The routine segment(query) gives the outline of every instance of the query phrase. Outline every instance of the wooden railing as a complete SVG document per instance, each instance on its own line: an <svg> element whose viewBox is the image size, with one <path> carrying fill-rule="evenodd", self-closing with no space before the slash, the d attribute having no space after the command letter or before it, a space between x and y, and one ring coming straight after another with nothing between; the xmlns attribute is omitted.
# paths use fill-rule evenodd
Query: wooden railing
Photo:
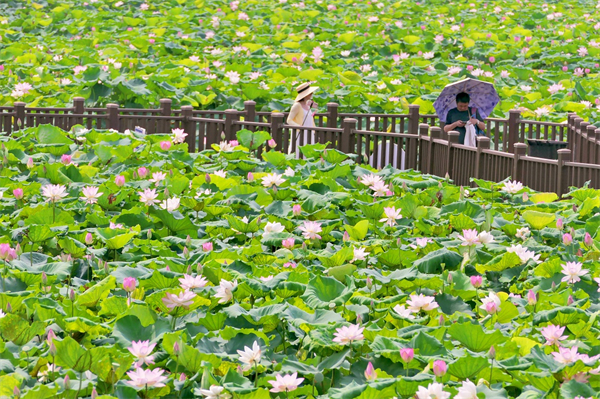
<svg viewBox="0 0 600 399"><path fill-rule="evenodd" d="M256 111L254 101L247 101L243 110L195 110L189 105L173 111L171 99L162 99L157 109L120 108L117 104L108 104L106 108L85 108L83 98L75 98L72 107L58 108L26 107L25 103L17 103L12 107L0 107L0 130L9 134L18 129L50 123L69 131L73 125L82 125L88 128L124 130L141 126L149 134L170 133L173 128L183 128L188 135L186 141L190 152L203 151L224 140L233 140L240 129L268 131L276 142L276 149L302 157L299 146L319 142L346 153L357 154L357 161L367 163L377 169L390 164L399 169L412 169L441 177L448 176L458 185L471 186L473 177L498 182L510 177L536 190L566 193L569 186L581 186L589 181L591 187L600 188L600 129L571 113L566 123L559 123L522 120L518 110L510 110L508 119L490 118L485 119L487 137L478 137L477 148L458 144L458 132L445 132L438 116L429 114L419 114L419 105L410 105L408 114L373 114L339 113L337 104L328 102L326 112L316 112L314 128L306 129L286 124L287 113ZM568 148L559 150L557 160L527 156L527 139L567 140Z"/></svg>

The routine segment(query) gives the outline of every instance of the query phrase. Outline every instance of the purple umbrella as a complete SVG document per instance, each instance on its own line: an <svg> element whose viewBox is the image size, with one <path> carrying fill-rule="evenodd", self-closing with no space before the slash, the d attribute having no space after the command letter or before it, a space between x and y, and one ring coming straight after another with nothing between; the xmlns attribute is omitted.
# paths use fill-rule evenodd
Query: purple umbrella
<svg viewBox="0 0 600 399"><path fill-rule="evenodd" d="M469 78L447 85L443 90L438 98L433 105L440 120L445 122L449 110L456 107L456 95L462 92L469 94L470 98L469 107L475 107L483 119L487 118L492 112L494 108L499 102L500 98L492 83Z"/></svg>

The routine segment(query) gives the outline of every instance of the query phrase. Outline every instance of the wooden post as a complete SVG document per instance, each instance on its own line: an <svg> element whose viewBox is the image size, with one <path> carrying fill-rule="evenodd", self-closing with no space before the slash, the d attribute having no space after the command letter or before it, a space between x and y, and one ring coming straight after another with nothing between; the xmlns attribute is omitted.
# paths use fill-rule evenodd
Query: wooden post
<svg viewBox="0 0 600 399"><path fill-rule="evenodd" d="M435 162L434 157L434 149L435 145L434 141L441 138L441 128L433 126L435 127L430 127L429 131L430 135L430 143L428 153L428 159L427 157L429 163L427 171L428 174L433 175L434 173L434 166Z"/></svg>
<svg viewBox="0 0 600 399"><path fill-rule="evenodd" d="M83 120L83 116L85 112L85 103L84 105L85 99L82 97L73 97L73 110L72 112L74 116L72 122L74 123L67 123L66 130L71 130L72 126L78 124L82 126L84 122Z"/></svg>
<svg viewBox="0 0 600 399"><path fill-rule="evenodd" d="M484 150L489 150L491 142L490 138L485 136L477 136L477 147L476 160L474 176L472 177L480 179L481 177L481 163L482 155Z"/></svg>
<svg viewBox="0 0 600 399"><path fill-rule="evenodd" d="M196 122L190 119L193 117L193 108L191 105L181 106L181 116L184 118L182 122L182 127L187 135L185 141L188 145L188 152L197 152L196 147Z"/></svg>
<svg viewBox="0 0 600 399"><path fill-rule="evenodd" d="M446 172L452 179L456 180L453 169L454 147L455 144L458 144L459 140L459 132L455 131L449 131L448 134L448 152L446 168Z"/></svg>
<svg viewBox="0 0 600 399"><path fill-rule="evenodd" d="M119 105L111 103L106 105L108 117L108 128L111 129L115 130L120 131L119 109Z"/></svg>
<svg viewBox="0 0 600 399"><path fill-rule="evenodd" d="M284 123L284 113L271 113L271 137L275 140L276 144L275 150L283 152L288 151L283 149L283 129L282 127Z"/></svg>
<svg viewBox="0 0 600 399"><path fill-rule="evenodd" d="M572 150L573 150L574 140L574 121L577 116L576 113L568 113L567 124L567 137L566 137L568 144L568 148Z"/></svg>
<svg viewBox="0 0 600 399"><path fill-rule="evenodd" d="M356 130L358 121L353 118L345 118L342 123L343 131L341 137L341 151L347 154L354 153L354 130Z"/></svg>
<svg viewBox="0 0 600 399"><path fill-rule="evenodd" d="M596 163L595 153L596 155L596 147L599 145L596 141L596 136L595 132L597 127L593 125L588 125L586 134L588 142L585 149L587 162L594 164Z"/></svg>
<svg viewBox="0 0 600 399"><path fill-rule="evenodd" d="M338 110L339 106L337 103L331 102L327 104L327 127L333 128L337 128L338 126Z"/></svg>
<svg viewBox="0 0 600 399"><path fill-rule="evenodd" d="M573 132L574 140L574 145L572 155L572 160L575 162L581 162L580 151L581 153L582 140L580 128L581 123L585 120L577 116L574 120L574 128Z"/></svg>
<svg viewBox="0 0 600 399"><path fill-rule="evenodd" d="M234 125L234 121L239 121L239 116L238 111L234 109L227 109L225 112L225 121L224 132L225 136L224 140L234 140L236 137L237 126Z"/></svg>
<svg viewBox="0 0 600 399"><path fill-rule="evenodd" d="M508 131L508 152L514 153L514 146L519 140L518 134L519 130L520 112L519 110L509 110Z"/></svg>
<svg viewBox="0 0 600 399"><path fill-rule="evenodd" d="M409 107L408 130L408 134L418 134L418 132L420 121L420 115L419 111L420 107L418 104L410 104Z"/></svg>
<svg viewBox="0 0 600 399"><path fill-rule="evenodd" d="M600 129L596 129L595 132L595 142L596 144L594 150L594 163L596 163L600 162Z"/></svg>
<svg viewBox="0 0 600 399"><path fill-rule="evenodd" d="M172 113L172 99L160 99L159 101L161 113L159 114L162 116L166 116L170 117ZM157 124L158 128L156 133L171 133L171 120L162 120ZM152 121L147 121L150 122Z"/></svg>
<svg viewBox="0 0 600 399"><path fill-rule="evenodd" d="M15 102L14 104L15 116L14 122L15 130L19 130L24 128L25 126L25 109L26 103L22 102Z"/></svg>
<svg viewBox="0 0 600 399"><path fill-rule="evenodd" d="M425 124L419 124L419 140L417 144L418 146L418 154L419 154L416 165L416 170L420 171L423 173L427 173L429 172L423 169L428 166L424 164L423 159L423 143L426 142L428 143L428 148L430 148L431 144L429 140L422 140L422 137L425 137L429 135L429 125Z"/></svg>
<svg viewBox="0 0 600 399"><path fill-rule="evenodd" d="M257 121L256 120L256 102L254 101L249 100L244 102L244 108L245 112L244 117L244 121L253 122ZM246 124L245 128L249 130L254 131L256 127L252 126L247 126Z"/></svg>
<svg viewBox="0 0 600 399"><path fill-rule="evenodd" d="M569 181L565 168L565 163L571 161L571 150L567 149L558 149L558 160L557 183L557 190L559 197L567 192L567 185Z"/></svg>
<svg viewBox="0 0 600 399"><path fill-rule="evenodd" d="M523 180L522 169L521 165L520 158L526 155L527 145L523 143L514 143L514 159L513 174L512 179L516 181L522 182Z"/></svg>

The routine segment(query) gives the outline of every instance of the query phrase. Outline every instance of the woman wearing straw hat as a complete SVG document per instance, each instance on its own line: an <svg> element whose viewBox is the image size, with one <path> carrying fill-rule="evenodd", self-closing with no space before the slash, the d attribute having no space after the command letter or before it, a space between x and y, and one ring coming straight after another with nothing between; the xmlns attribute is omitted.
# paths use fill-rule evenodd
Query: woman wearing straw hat
<svg viewBox="0 0 600 399"><path fill-rule="evenodd" d="M296 88L297 96L288 116L287 123L292 126L315 127L313 110L310 108L317 108L317 104L312 99L312 95L319 88L310 85L310 83L306 82L301 84ZM299 145L312 144L316 142L314 130L311 132L309 141L309 135L308 130L304 130L304 134L300 144L298 137L300 133L300 129L295 132L295 141L290 136L290 142L288 150L288 154L292 152L293 142L296 142L296 155L299 156Z"/></svg>

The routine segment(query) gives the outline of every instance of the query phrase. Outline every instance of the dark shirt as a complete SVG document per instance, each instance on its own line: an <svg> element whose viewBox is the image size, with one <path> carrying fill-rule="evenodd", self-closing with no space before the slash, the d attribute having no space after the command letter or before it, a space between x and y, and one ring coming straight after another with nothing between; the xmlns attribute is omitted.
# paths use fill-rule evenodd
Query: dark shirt
<svg viewBox="0 0 600 399"><path fill-rule="evenodd" d="M459 111L456 107L448 111L446 121L446 126L460 120L467 122L469 120L470 110L466 111ZM457 126L454 130L459 132L459 144L464 144L466 132L466 128ZM477 109L476 116L477 119L483 122L483 120Z"/></svg>

